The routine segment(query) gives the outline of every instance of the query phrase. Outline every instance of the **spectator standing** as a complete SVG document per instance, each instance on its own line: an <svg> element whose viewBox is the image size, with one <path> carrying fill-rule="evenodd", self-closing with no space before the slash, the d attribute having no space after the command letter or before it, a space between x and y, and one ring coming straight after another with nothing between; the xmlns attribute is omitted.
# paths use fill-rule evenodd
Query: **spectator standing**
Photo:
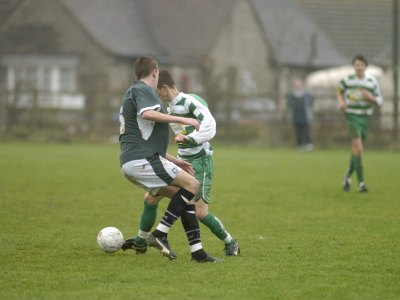
<svg viewBox="0 0 400 300"><path fill-rule="evenodd" d="M312 120L312 104L313 100L311 94L305 90L303 81L300 79L295 79L293 82L293 90L289 93L287 97L288 107L291 112L291 117L295 132L297 149L301 150L305 150L310 151L314 148L311 137L310 128Z"/></svg>

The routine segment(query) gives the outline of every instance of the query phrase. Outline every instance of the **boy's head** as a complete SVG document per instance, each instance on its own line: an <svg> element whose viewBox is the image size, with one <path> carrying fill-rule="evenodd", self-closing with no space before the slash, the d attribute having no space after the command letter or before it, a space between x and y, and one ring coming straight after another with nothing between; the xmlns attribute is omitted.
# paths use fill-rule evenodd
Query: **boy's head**
<svg viewBox="0 0 400 300"><path fill-rule="evenodd" d="M160 88L164 85L167 85L168 87L173 88L175 85L175 83L173 79L171 74L166 70L160 70L159 75L159 79L157 88L159 89Z"/></svg>
<svg viewBox="0 0 400 300"><path fill-rule="evenodd" d="M140 80L151 75L154 71L154 75L158 75L158 62L154 59L151 57L141 57L136 60L136 61L134 65L135 74L137 78L137 80Z"/></svg>
<svg viewBox="0 0 400 300"><path fill-rule="evenodd" d="M175 83L173 79L171 74L166 70L160 70L159 74L159 78L157 88L157 92L162 101L168 101L172 100L171 97L171 91L176 88L175 87Z"/></svg>
<svg viewBox="0 0 400 300"><path fill-rule="evenodd" d="M362 62L366 65L364 66L368 66L368 62L366 58L362 55L358 54L360 55L357 55L353 58L352 63L353 66L355 62L358 61Z"/></svg>
<svg viewBox="0 0 400 300"><path fill-rule="evenodd" d="M364 56L360 55L356 55L353 59L352 61L352 65L355 71L357 77L362 78L365 76L365 71L368 65L368 61L367 60Z"/></svg>

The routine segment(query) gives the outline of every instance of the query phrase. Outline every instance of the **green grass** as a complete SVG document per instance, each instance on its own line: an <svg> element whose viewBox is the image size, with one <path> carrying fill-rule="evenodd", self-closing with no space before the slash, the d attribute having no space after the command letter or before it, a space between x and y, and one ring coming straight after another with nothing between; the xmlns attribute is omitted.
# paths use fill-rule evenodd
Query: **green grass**
<svg viewBox="0 0 400 300"><path fill-rule="evenodd" d="M142 207L143 192L124 179L119 170L117 145L68 145L0 144L0 226L1 230L0 257L0 299L400 299L400 157L398 152L382 151L367 151L364 157L365 173L370 192L366 194L359 194L354 187L350 194L341 192L341 179L349 157L348 150L317 150L311 154L282 149L215 146L215 175L211 211L221 219L226 227L240 242L242 253L241 257L227 257L222 264L197 264L191 262L186 239L179 221L170 233L170 242L178 257L176 261L168 261L152 248L143 256L121 251L110 255L101 252L96 243L97 231L106 226L117 226L128 238L136 233L138 220ZM206 227L202 227L203 245L210 254L223 258L223 246ZM164 199L160 206L158 220L167 203Z"/></svg>

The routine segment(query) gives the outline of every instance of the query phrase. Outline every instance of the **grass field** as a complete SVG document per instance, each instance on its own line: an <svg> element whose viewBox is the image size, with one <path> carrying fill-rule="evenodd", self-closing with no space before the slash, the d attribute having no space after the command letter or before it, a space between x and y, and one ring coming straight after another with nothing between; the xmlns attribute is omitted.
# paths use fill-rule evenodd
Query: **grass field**
<svg viewBox="0 0 400 300"><path fill-rule="evenodd" d="M97 231L106 226L117 226L127 238L137 233L138 220L142 207L142 191L132 186L124 179L119 170L117 145L64 145L0 144L0 226L1 230L0 257L0 299L400 299L400 156L398 152L367 151L364 157L366 177L370 192L366 194L359 194L354 187L350 194L341 192L341 179L350 153L344 150L317 150L313 153L299 153L293 150L260 148L215 146L215 159L216 170L211 211L221 219L226 227L239 241L242 251L241 257L229 257L221 264L199 264L191 262L186 239L179 220L170 233L170 242L179 259L170 262L153 249L140 256L128 251L108 255L100 251L96 243ZM210 254L223 258L223 245L206 228L202 227L203 245ZM159 217L167 204L165 200L160 206Z"/></svg>

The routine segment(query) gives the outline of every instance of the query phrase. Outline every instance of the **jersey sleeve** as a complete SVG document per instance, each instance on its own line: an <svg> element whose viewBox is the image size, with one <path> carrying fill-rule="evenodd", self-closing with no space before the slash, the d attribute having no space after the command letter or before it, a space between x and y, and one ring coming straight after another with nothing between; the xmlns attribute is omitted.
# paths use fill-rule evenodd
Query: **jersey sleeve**
<svg viewBox="0 0 400 300"><path fill-rule="evenodd" d="M136 98L137 110L137 114L140 115L144 112L148 110L155 110L160 111L161 109L160 100L159 102L158 96L153 91L150 87L148 88L142 89L138 89L137 91Z"/></svg>
<svg viewBox="0 0 400 300"><path fill-rule="evenodd" d="M377 105L381 106L383 103L383 98L381 93L380 88L378 81L374 78L375 86L373 93L374 97L375 95Z"/></svg>
<svg viewBox="0 0 400 300"><path fill-rule="evenodd" d="M190 113L195 116L200 123L199 131L198 129L189 134L188 133L188 137L194 140L197 144L201 144L209 141L215 136L216 132L216 122L214 118L209 110L206 106L196 99L191 97L185 100L185 106Z"/></svg>
<svg viewBox="0 0 400 300"><path fill-rule="evenodd" d="M337 91L341 92L345 92L344 91L346 88L345 79L341 79L343 80L340 80L337 87Z"/></svg>

